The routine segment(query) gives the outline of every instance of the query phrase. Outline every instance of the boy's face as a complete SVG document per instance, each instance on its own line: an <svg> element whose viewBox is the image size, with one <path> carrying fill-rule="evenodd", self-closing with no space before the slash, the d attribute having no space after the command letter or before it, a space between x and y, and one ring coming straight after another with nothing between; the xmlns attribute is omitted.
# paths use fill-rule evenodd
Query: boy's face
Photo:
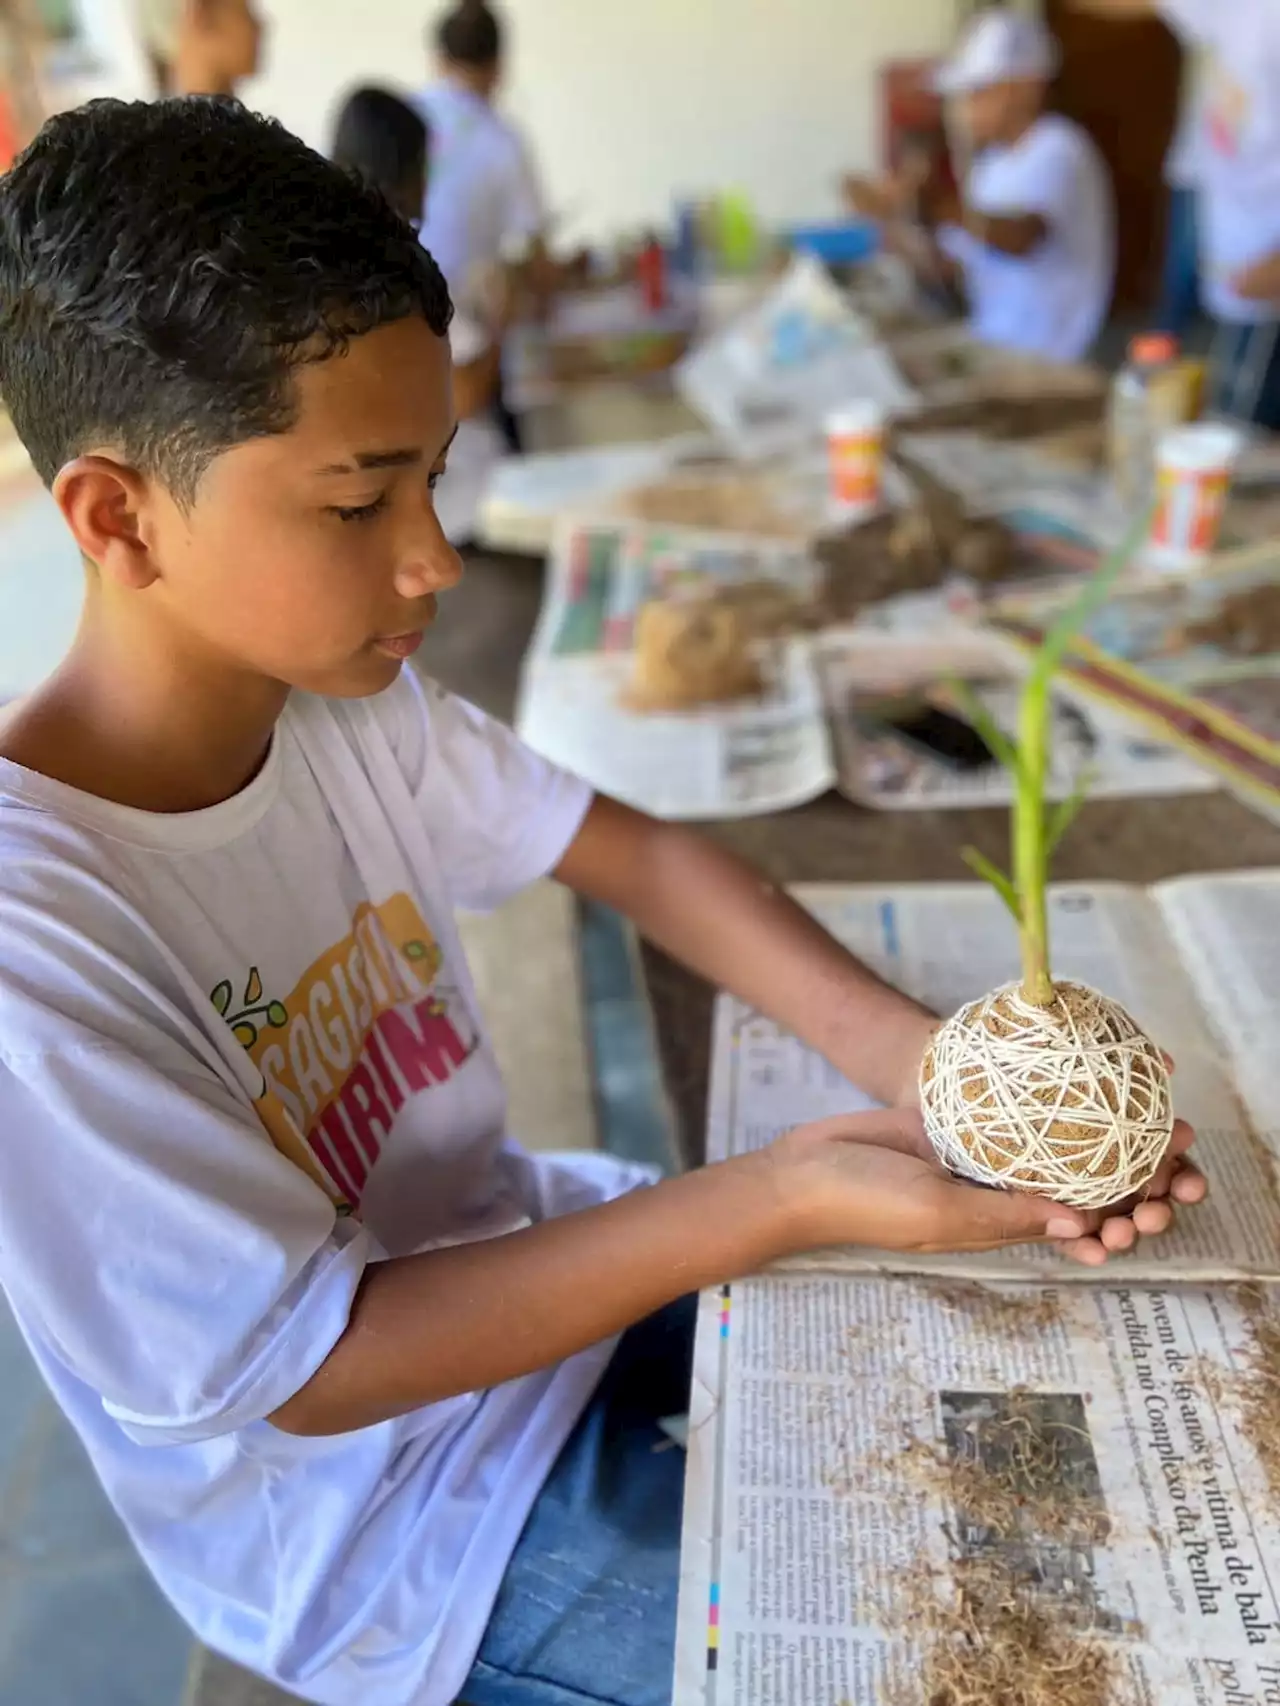
<svg viewBox="0 0 1280 1706"><path fill-rule="evenodd" d="M454 430L449 345L415 315L353 340L345 354L295 370L298 421L287 433L250 440L216 457L199 482L193 503L181 508L165 490L148 481L137 519L155 581L117 593L152 603L145 620L163 625L160 638L186 653L310 691L337 696L366 696L390 684L434 617L436 594L456 584L462 567L435 514L433 495Z"/></svg>

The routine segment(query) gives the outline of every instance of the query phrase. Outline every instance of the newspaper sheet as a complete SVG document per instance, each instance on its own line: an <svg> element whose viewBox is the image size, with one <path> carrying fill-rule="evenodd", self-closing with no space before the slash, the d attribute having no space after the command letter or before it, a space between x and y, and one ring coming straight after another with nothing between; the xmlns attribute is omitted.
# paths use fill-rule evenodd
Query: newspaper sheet
<svg viewBox="0 0 1280 1706"><path fill-rule="evenodd" d="M1230 1289L1099 1287L1010 1292L921 1281L829 1276L758 1278L701 1298L689 1432L674 1706L924 1706L935 1694L938 1668L959 1641L958 1619L946 1616L962 1571L984 1570L1078 1653L1097 1654L1110 1680L1080 1697L1064 1682L1059 1701L1107 1699L1108 1706L1265 1706L1280 1698L1280 1504L1256 1451L1245 1408L1255 1349L1250 1306ZM1017 1466L1038 1456L1054 1473L997 1519L988 1491L1019 1486Z"/></svg>
<svg viewBox="0 0 1280 1706"><path fill-rule="evenodd" d="M825 413L853 398L874 398L893 413L909 411L918 401L868 320L859 315L816 259L800 254L766 298L689 354L677 367L675 377L680 394L740 455L750 458L789 448L820 434Z"/></svg>
<svg viewBox="0 0 1280 1706"><path fill-rule="evenodd" d="M1012 735L1016 729L1019 696L1026 665L1022 655L998 637L957 624L953 634L942 630L935 639L868 633L857 628L829 631L817 640L815 654L832 734L840 790L859 804L885 810L953 809L1009 805L1013 795L1012 777L997 762L966 770L947 763L895 736L878 717L885 697L909 694L943 710L957 709L949 683L962 679L999 726ZM1173 747L1150 740L1120 715L1080 695L1059 691L1053 697L1052 762L1046 791L1051 799L1067 799L1086 778L1091 798L1148 797L1214 791L1215 779Z"/></svg>
<svg viewBox="0 0 1280 1706"><path fill-rule="evenodd" d="M1280 1279L1280 1212L1274 1151L1280 1140L1276 1091L1266 1080L1280 1017L1267 995L1280 939L1280 876L1269 873L1262 879L1199 879L1149 893L1117 884L1059 885L1051 892L1050 921L1055 974L1104 990L1123 1004L1176 1061L1176 1110L1198 1130L1197 1158L1212 1184L1210 1199L1128 1260L1124 1272L1135 1280ZM1017 976L1014 930L997 896L982 884L895 887L813 886L796 892L828 929L888 981L944 1014ZM712 1161L760 1148L796 1124L868 1107L867 1099L815 1053L737 1000L721 996L714 1025L707 1153ZM1033 1245L990 1254L924 1256L851 1248L795 1259L787 1267L934 1273L995 1279L1044 1276L1085 1283L1099 1274ZM1189 936L1200 946L1188 963L1178 949Z"/></svg>
<svg viewBox="0 0 1280 1706"><path fill-rule="evenodd" d="M612 445L507 458L495 466L477 519L481 541L491 549L541 553L550 549L563 514L592 512L616 494L658 481L684 466L694 468L716 453L715 441L698 432L655 441Z"/></svg>
<svg viewBox="0 0 1280 1706"><path fill-rule="evenodd" d="M627 803L668 819L730 818L780 810L816 797L835 784L829 735L810 648L802 641L779 641L762 655L764 690L759 697L676 714L631 710L627 696L634 669L633 637L636 615L645 602L678 586L728 584L759 579L778 579L806 596L816 589L817 568L801 550L762 541L668 530L603 526L566 529L551 560L543 610L522 674L516 721L522 737L537 750Z"/></svg>

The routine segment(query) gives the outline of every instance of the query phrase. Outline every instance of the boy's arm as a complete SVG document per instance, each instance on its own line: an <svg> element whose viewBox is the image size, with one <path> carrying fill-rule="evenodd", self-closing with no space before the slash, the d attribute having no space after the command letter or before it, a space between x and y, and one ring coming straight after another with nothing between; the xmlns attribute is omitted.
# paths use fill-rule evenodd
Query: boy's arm
<svg viewBox="0 0 1280 1706"><path fill-rule="evenodd" d="M924 1007L887 985L839 944L784 892L727 852L680 828L656 822L604 797L597 797L555 875L569 887L626 914L649 940L670 952L717 987L727 989L794 1033L839 1068L848 1079L884 1103L914 1104L920 1060L937 1021ZM851 820L851 852L856 829Z"/></svg>
<svg viewBox="0 0 1280 1706"><path fill-rule="evenodd" d="M882 1111L797 1129L768 1148L503 1237L388 1261L368 1267L344 1332L316 1374L268 1419L284 1431L310 1435L350 1432L453 1396L489 1388L549 1366L600 1342L681 1295L740 1276L788 1253L846 1242L919 1249L991 1247L1018 1240L1074 1237L1097 1220L1040 1199L957 1184L920 1155L924 1142L918 1114Z"/></svg>

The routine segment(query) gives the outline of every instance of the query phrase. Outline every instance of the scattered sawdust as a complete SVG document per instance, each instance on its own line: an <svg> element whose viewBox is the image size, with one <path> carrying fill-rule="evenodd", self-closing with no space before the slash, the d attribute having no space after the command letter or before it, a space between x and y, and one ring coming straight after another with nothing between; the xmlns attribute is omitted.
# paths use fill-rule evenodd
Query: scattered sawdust
<svg viewBox="0 0 1280 1706"><path fill-rule="evenodd" d="M949 1596L927 1591L917 1596L912 1622L925 1630L920 1671L912 1686L912 1706L1038 1706L1114 1706L1122 1659L1113 1648L1091 1634L1065 1626L1038 1603L1029 1589L1016 1581L997 1559L978 1558L958 1563L952 1571ZM898 1706L909 1706L904 1696Z"/></svg>
<svg viewBox="0 0 1280 1706"><path fill-rule="evenodd" d="M1045 1418L1038 1395L1016 1388L988 1415L976 1410L959 1431L963 1450L949 1450L940 1444L914 1441L900 1459L907 1472L917 1477L964 1516L969 1525L984 1530L995 1542L1023 1538L1085 1545L1104 1542L1110 1530L1104 1506L1073 1485L1072 1462L1078 1441L1089 1434L1065 1420Z"/></svg>
<svg viewBox="0 0 1280 1706"><path fill-rule="evenodd" d="M1003 1340L1010 1343L1022 1341L1029 1335L1042 1335L1062 1323L1062 1307L1057 1291L999 1291L977 1283L934 1283L925 1286L928 1294L944 1312L961 1316L980 1323L984 1331L996 1333Z"/></svg>
<svg viewBox="0 0 1280 1706"><path fill-rule="evenodd" d="M1245 1355L1245 1367L1230 1384L1230 1396L1240 1411L1241 1429L1258 1458L1271 1493L1280 1504L1280 1316L1276 1312L1272 1296L1261 1284L1235 1287L1233 1295L1248 1323L1253 1340Z"/></svg>
<svg viewBox="0 0 1280 1706"><path fill-rule="evenodd" d="M1084 1429L1046 1417L1036 1394L1016 1389L988 1414L976 1409L947 1447L916 1440L896 1456L897 1473L944 1502L951 1513L953 1550L963 1532L967 1544L944 1573L918 1576L894 1609L900 1632L919 1654L909 1700L904 1693L893 1706L1083 1706L1117 1706L1125 1661L1101 1628L1097 1606L1090 1599L1037 1592L1035 1558L1046 1546L1064 1553L1104 1542L1110 1530L1104 1504L1072 1474L1072 1453Z"/></svg>

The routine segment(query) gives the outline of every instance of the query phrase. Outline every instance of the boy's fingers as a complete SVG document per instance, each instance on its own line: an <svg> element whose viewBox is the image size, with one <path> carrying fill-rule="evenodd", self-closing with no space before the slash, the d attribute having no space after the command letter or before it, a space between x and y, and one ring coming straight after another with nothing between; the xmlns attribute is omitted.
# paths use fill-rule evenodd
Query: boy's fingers
<svg viewBox="0 0 1280 1706"><path fill-rule="evenodd" d="M1186 1205L1193 1205L1202 1202L1208 1194L1208 1182L1203 1174L1193 1167L1184 1167L1174 1174L1170 1187L1170 1194L1176 1202Z"/></svg>
<svg viewBox="0 0 1280 1706"><path fill-rule="evenodd" d="M938 1240L953 1248L957 1243L994 1245L1049 1239L1061 1240L1082 1237L1092 1230L1093 1220L1084 1214L1040 1198L1021 1193L990 1191L949 1181L942 1184L941 1213L945 1223Z"/></svg>

